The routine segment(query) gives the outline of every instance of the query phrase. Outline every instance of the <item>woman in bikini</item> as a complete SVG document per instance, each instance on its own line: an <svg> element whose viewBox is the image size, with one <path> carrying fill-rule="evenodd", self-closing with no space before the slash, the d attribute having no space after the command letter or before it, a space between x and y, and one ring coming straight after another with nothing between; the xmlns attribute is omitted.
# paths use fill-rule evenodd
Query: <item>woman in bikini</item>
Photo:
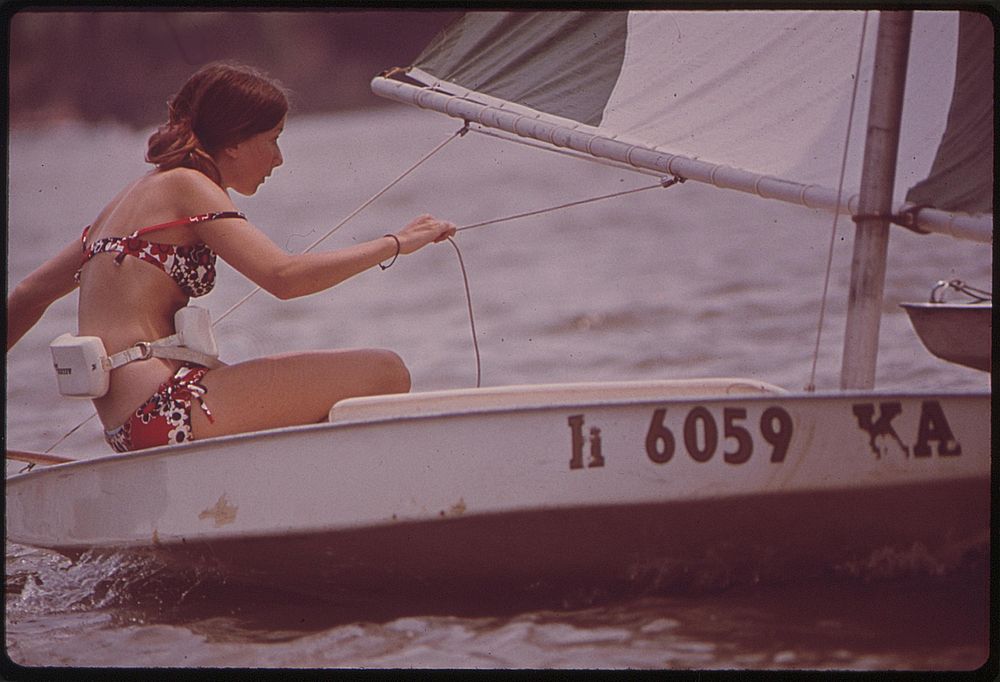
<svg viewBox="0 0 1000 682"><path fill-rule="evenodd" d="M51 303L79 287L79 335L100 337L109 356L175 333L173 316L193 298L206 294L214 285L216 256L281 300L320 292L382 262L444 240L455 233L455 225L423 215L392 235L335 251L292 255L277 246L234 207L227 190L251 196L282 161L278 141L289 106L279 85L249 68L214 64L197 71L168 103L169 120L150 137L146 159L156 168L126 187L107 205L84 234L22 281L8 296L8 351L39 319ZM127 362L111 371L109 391L93 401L110 445L119 452L233 433L322 421L334 403L349 397L409 391L409 372L398 355L386 350L358 349L284 354L211 369L191 362L154 357Z"/></svg>

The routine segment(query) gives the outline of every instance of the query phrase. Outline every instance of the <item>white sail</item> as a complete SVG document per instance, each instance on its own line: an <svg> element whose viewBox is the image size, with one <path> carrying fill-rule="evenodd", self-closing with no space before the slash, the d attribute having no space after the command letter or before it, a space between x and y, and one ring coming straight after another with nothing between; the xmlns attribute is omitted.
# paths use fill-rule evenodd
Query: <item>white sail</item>
<svg viewBox="0 0 1000 682"><path fill-rule="evenodd" d="M379 78L373 84L376 93L434 109L490 127L660 173L666 173L814 207L854 212L870 93L876 17L866 23L864 12L656 12L616 13L540 13L536 15L472 13L437 39L407 72L409 77L426 87L416 88L399 79ZM914 24L897 175L896 207L905 208L907 190L927 178L947 125L956 78L960 15L956 12L918 12ZM992 203L983 214L983 194L992 195L992 147L979 146L975 154L991 156L971 210L929 207L917 216L922 228L985 242L992 241ZM846 171L843 195L837 192L842 165ZM855 101L852 130L848 133L852 97ZM992 108L992 92L980 93Z"/></svg>

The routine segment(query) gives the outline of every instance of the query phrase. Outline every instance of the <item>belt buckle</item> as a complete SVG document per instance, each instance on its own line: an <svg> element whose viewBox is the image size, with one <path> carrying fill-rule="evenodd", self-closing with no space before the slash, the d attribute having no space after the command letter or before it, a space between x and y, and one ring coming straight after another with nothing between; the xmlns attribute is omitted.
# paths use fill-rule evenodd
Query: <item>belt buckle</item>
<svg viewBox="0 0 1000 682"><path fill-rule="evenodd" d="M152 357L152 346L150 342L140 341L135 344L134 347L139 350L141 354L138 360L144 360L148 359Z"/></svg>

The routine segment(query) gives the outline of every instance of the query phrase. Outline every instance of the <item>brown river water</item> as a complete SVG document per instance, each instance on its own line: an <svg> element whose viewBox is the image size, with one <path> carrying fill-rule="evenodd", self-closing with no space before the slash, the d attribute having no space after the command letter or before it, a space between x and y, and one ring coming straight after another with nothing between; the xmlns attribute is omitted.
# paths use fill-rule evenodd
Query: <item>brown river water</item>
<svg viewBox="0 0 1000 682"><path fill-rule="evenodd" d="M805 580L791 574L749 581L723 565L623 594L587 593L487 607L475 600L416 607L355 595L307 600L281 591L209 590L195 572L186 580L160 581L154 569L130 557L84 557L74 564L53 552L6 544L6 655L21 666L271 668L550 668L917 670L968 670L982 667L991 651L986 546L952 562L913 547ZM808 384L831 224L829 216L687 183L474 230L458 236L472 291L485 385L741 375L797 390ZM453 249L444 245L402 259L390 271L370 271L328 292L287 303L258 294L216 327L227 362L265 354L319 347L381 346L396 349L411 368L415 391L471 387L477 374L460 271ZM286 161L255 197L236 201L252 220L290 251L302 250L459 127L459 123L423 112L398 112L291 118L282 139ZM324 243L331 248L382 235L423 211L465 225L652 183L654 179L472 134L455 141ZM13 131L9 148L8 287L70 239L128 179L141 171L146 131L66 124L42 130ZM988 375L941 362L922 349L898 303L925 300L936 280L958 278L987 289L993 273L991 248L898 230L892 236L877 381L880 388L985 389ZM45 451L90 415L90 404L58 397L46 346L53 337L75 329L75 296L59 302L7 357L6 437L9 448ZM834 244L834 266L816 378L820 390L837 387L853 225L842 220ZM248 282L223 265L219 285L203 302L217 317L252 288ZM94 419L61 441L53 452L82 458L107 452Z"/></svg>

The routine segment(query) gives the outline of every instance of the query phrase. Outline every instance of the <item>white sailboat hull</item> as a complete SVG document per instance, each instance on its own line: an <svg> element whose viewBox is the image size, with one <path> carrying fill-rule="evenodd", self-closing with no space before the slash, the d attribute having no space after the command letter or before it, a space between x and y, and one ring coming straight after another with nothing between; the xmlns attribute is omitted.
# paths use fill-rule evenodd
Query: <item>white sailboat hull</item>
<svg viewBox="0 0 1000 682"><path fill-rule="evenodd" d="M331 589L407 589L434 584L441 589L481 588L484 584L631 580L675 566L710 561L811 570L860 561L887 549L945 551L987 541L990 495L990 395L749 393L726 380L695 389L682 382L452 391L349 401L334 408L331 423L234 436L50 467L7 479L7 540L78 555L85 551L150 551L167 561L208 560L233 580L321 592Z"/></svg>

